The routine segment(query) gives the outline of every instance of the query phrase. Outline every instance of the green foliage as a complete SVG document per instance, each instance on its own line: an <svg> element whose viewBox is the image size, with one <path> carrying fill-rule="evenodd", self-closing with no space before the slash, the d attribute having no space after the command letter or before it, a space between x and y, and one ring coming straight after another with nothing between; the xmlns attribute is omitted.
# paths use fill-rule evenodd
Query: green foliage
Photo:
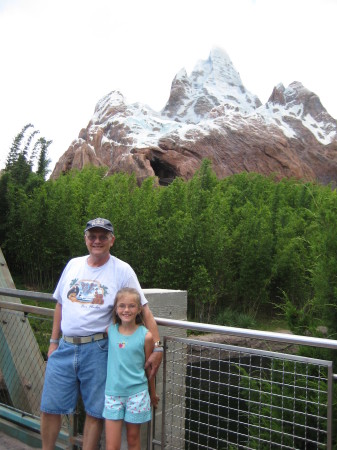
<svg viewBox="0 0 337 450"><path fill-rule="evenodd" d="M236 311L230 308L226 308L219 313L216 317L214 321L217 325L233 327L242 328L252 329L256 329L257 325L256 321L254 317L248 314L241 312Z"/></svg>
<svg viewBox="0 0 337 450"><path fill-rule="evenodd" d="M49 348L49 341L52 330L52 320L46 318L41 316L29 316L29 323L33 331L41 352L44 360L47 361L47 356ZM37 305L41 307L41 304ZM50 304L47 306L50 307Z"/></svg>
<svg viewBox="0 0 337 450"><path fill-rule="evenodd" d="M32 123L24 126L21 131L14 139L7 158L5 172L10 173L16 184L25 185L33 171L33 167L38 157L36 174L44 180L48 172L48 166L50 162L47 155L49 146L52 142L51 140L47 141L44 137L39 138L34 144L34 140L39 131L34 129L26 139L26 134L27 130L33 127Z"/></svg>
<svg viewBox="0 0 337 450"><path fill-rule="evenodd" d="M159 187L151 177L138 186L136 177L121 173L106 177L107 168L86 167L80 171L72 171L54 180L45 180L49 163L47 152L50 142L42 138L36 140L37 133L29 123L15 138L9 153L5 170L0 177L0 243L12 273L37 290L53 290L63 268L70 258L86 253L83 235L86 222L95 217L107 217L114 223L116 239L112 252L118 257L130 263L136 272L144 288L184 289L188 291L188 319L244 328L256 328L255 319L262 313L264 317L270 317L280 310L294 333L320 336L319 326L327 326L327 337L337 339L337 193L331 187L285 179L277 183L272 177L243 173L218 180L213 172L209 161L203 161L200 169L189 182L178 178L167 187ZM263 410L262 416L277 423L278 395L273 400L267 396L271 387L267 380L255 387L265 405L271 404L274 408ZM324 353L323 349L310 349L305 355L319 359L327 357L337 363L336 355ZM250 416L251 425L256 425Z"/></svg>
<svg viewBox="0 0 337 450"><path fill-rule="evenodd" d="M271 367L264 370L248 373L244 368L240 367L240 388L242 396L246 399L247 403L246 415L249 426L249 448L261 448L261 442L270 442L290 448L306 448L307 442L313 442L312 448L326 448L326 422L328 402L327 368L319 366L315 367L295 361L286 361L274 359L271 363Z"/></svg>
<svg viewBox="0 0 337 450"><path fill-rule="evenodd" d="M322 313L321 317L325 325L329 327L330 333L333 331L335 340L337 336L337 235L336 231L337 215L337 200L336 191L331 191L326 188L320 191L317 200L320 206L317 212L317 219L315 224L313 244L314 262L312 277L313 283L316 288L314 294L314 301L315 305Z"/></svg>
<svg viewBox="0 0 337 450"><path fill-rule="evenodd" d="M216 296L212 281L207 269L203 264L194 268L194 272L191 277L189 283L188 290L194 300L194 304L195 308L194 312L194 316L197 317L200 322L204 322L208 323L210 321L211 307L215 304L216 300Z"/></svg>
<svg viewBox="0 0 337 450"><path fill-rule="evenodd" d="M329 336L335 336L337 319L337 195L331 188L292 180L277 182L271 177L244 173L218 180L213 172L209 161L203 161L200 170L187 182L177 179L167 187L158 187L153 179L148 178L139 186L135 177L121 173L106 177L106 168L87 167L80 171L73 171L55 180L44 181L47 162L46 150L50 142L42 140L30 151L36 132L31 133L24 146L24 137L32 125L27 125L15 139L7 160L7 167L0 180L0 212L3 219L0 226L0 242L12 271L22 275L25 283L38 286L42 289L52 289L68 259L86 252L83 237L84 224L92 217L109 217L114 224L116 239L113 251L116 256L130 263L138 275L143 287L153 287L188 290L189 318L208 322L230 309L254 319L261 311L264 315L273 314L276 306L282 305L282 309L294 331L300 333L308 331L313 334L318 325L327 325ZM37 172L32 172L32 153L41 151Z"/></svg>
<svg viewBox="0 0 337 450"><path fill-rule="evenodd" d="M8 259L15 271L23 271L24 261L18 262L21 256L25 256L23 248L27 246L26 242L21 242L25 236L25 229L22 229L26 220L30 213L29 205L34 197L34 191L40 187L42 190L48 170L49 160L47 156L48 148L51 142L42 137L34 143L35 137L39 133L36 129L26 137L27 130L34 126L28 123L14 139L7 158L5 169L0 179L0 215L2 219L0 227L0 244L5 248L9 245L10 251ZM34 172L34 164L38 156L38 163L36 172ZM14 251L18 253L15 259L11 257Z"/></svg>
<svg viewBox="0 0 337 450"><path fill-rule="evenodd" d="M48 157L48 148L52 141L47 141L45 138L41 137L37 142L35 146L34 147L34 152L38 152L39 155L38 160L38 164L36 173L44 179L45 179L49 172L48 166L49 166L51 160Z"/></svg>
<svg viewBox="0 0 337 450"><path fill-rule="evenodd" d="M3 173L0 177L0 218L1 216L0 225L0 246L2 242L3 243L6 235L7 225L7 216L9 209L9 203L7 194L9 186L10 180L10 175L7 173Z"/></svg>

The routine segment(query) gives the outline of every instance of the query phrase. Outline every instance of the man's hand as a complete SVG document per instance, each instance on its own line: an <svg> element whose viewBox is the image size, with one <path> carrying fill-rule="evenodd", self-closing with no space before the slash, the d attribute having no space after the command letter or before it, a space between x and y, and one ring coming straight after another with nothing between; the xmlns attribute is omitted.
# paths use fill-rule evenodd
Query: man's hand
<svg viewBox="0 0 337 450"><path fill-rule="evenodd" d="M162 360L163 354L162 352L152 352L145 364L145 369L150 368L149 380L156 376L158 370Z"/></svg>
<svg viewBox="0 0 337 450"><path fill-rule="evenodd" d="M50 343L50 344L47 355L48 357L49 358L52 353L57 349L59 344L54 343Z"/></svg>
<svg viewBox="0 0 337 450"><path fill-rule="evenodd" d="M159 398L159 396L157 396L154 392L154 395L151 395L151 405L155 408L159 407L158 406Z"/></svg>

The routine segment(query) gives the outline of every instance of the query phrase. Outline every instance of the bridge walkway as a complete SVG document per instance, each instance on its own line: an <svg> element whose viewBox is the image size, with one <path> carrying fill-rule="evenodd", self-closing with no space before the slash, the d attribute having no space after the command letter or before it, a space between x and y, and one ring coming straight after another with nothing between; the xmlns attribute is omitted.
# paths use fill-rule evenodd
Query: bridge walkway
<svg viewBox="0 0 337 450"><path fill-rule="evenodd" d="M4 433L4 432L0 431L0 450L34 450L34 448L25 444L18 439L15 438Z"/></svg>

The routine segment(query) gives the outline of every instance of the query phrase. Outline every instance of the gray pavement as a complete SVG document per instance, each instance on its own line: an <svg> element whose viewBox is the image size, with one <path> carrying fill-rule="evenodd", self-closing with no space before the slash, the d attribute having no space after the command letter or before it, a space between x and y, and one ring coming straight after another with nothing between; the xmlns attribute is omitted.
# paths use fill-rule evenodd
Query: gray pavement
<svg viewBox="0 0 337 450"><path fill-rule="evenodd" d="M5 434L4 432L0 431L0 450L34 450L34 448L27 445L23 443L19 440Z"/></svg>

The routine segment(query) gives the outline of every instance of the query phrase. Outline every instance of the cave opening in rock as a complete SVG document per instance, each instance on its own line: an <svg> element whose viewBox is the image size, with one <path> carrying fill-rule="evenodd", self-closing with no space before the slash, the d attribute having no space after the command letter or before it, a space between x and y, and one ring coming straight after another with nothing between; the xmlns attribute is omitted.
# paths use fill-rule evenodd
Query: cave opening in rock
<svg viewBox="0 0 337 450"><path fill-rule="evenodd" d="M152 168L154 171L156 177L157 175L159 182L159 184L163 186L170 185L168 184L172 183L176 176L177 176L176 173L172 167L164 163L157 158L153 158L150 162Z"/></svg>

